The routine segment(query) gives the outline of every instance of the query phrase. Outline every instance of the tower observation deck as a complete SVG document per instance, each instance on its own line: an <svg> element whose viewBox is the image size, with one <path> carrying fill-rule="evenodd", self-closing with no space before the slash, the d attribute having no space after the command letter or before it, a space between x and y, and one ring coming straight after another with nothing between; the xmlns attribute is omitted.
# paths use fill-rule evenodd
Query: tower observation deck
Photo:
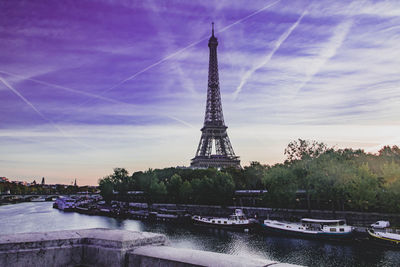
<svg viewBox="0 0 400 267"><path fill-rule="evenodd" d="M224 122L219 83L217 52L218 41L214 34L214 23L212 23L212 35L209 40L208 45L210 51L209 60L208 83L206 108L205 115L204 124L201 130L202 133L195 157L191 161L191 168L204 168L213 167L217 168L228 167L240 168L240 162L239 157L235 155L227 133L227 127ZM215 152L213 154L213 147L215 148Z"/></svg>

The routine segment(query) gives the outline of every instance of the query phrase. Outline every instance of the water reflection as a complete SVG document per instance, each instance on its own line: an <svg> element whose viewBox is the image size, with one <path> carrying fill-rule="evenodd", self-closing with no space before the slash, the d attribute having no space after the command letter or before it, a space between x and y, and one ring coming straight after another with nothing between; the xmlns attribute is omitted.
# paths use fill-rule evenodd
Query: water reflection
<svg viewBox="0 0 400 267"><path fill-rule="evenodd" d="M83 215L75 213L65 213L52 208L52 203L23 203L14 205L0 206L0 233L42 232L47 231L89 228L110 228L137 231L147 231L161 233L167 235L170 241L170 245L175 247L205 250L255 258L261 258L309 266L400 266L400 252L376 247L366 247L366 243L330 243L318 241L250 233L241 233L203 228L196 228L189 226L179 226L175 224L142 222L133 220L120 220L106 217Z"/></svg>

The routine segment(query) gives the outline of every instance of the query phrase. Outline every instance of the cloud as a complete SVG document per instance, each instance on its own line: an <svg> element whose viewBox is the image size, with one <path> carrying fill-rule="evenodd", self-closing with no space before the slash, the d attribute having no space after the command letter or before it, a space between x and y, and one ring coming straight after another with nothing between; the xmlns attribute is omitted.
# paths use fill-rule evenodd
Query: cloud
<svg viewBox="0 0 400 267"><path fill-rule="evenodd" d="M400 63L399 6L396 1L272 1L218 1L217 6L207 1L146 1L118 3L106 0L88 3L77 2L74 7L45 0L40 2L30 1L28 8L21 7L17 1L7 1L6 23L0 30L0 76L18 92L16 93L0 81L0 144L2 151L0 162L15 161L14 166L0 165L3 175L15 176L27 174L58 177L60 182L66 177L88 178L92 184L117 166L125 166L134 171L148 168L187 165L194 154L203 120L206 95L208 56L207 40L210 34L210 23L214 20L219 41L218 53L222 101L230 138L244 165L253 159L269 164L283 160L283 149L291 139L309 138L349 147L373 148L386 142L397 142L400 99ZM70 137L98 149L93 150L71 142L21 98L17 93L21 95L46 117L51 120ZM235 92L244 77L251 69L255 69L244 83L237 98L225 97ZM308 13L287 37L288 32L306 8ZM119 85L109 92L101 92L141 71L136 77ZM257 69L264 59L268 62ZM267 57L276 48L275 54Z"/></svg>
<svg viewBox="0 0 400 267"><path fill-rule="evenodd" d="M66 133L57 125L51 120L45 116L29 101L12 86L7 82L4 78L0 77L0 81L15 94L27 104L33 110L43 119L49 123L64 137L68 138L72 141L78 144L91 149L95 148L91 147L84 143L79 142L79 141L72 138Z"/></svg>
<svg viewBox="0 0 400 267"><path fill-rule="evenodd" d="M293 25L282 34L275 43L274 47L270 53L243 75L242 77L239 85L233 94L233 99L236 99L238 95L241 91L243 87L254 73L258 70L266 65L271 59L275 53L280 47L281 45L297 27L300 23L303 17L306 15L307 11L304 11L302 14Z"/></svg>
<svg viewBox="0 0 400 267"><path fill-rule="evenodd" d="M311 66L306 74L305 78L295 91L296 94L300 92L313 78L324 66L329 60L335 56L337 51L342 45L351 28L353 21L350 19L342 23L336 27L332 36L328 42L321 50L318 56L311 61Z"/></svg>
<svg viewBox="0 0 400 267"><path fill-rule="evenodd" d="M206 36L208 37L203 38L188 45L166 56L152 64L135 73L127 78L121 81L110 87L102 92L102 94L108 92L130 80L131 80L135 78L141 74L151 69L172 58L184 52L202 42L208 39L210 37ZM242 22L248 19L269 8L281 1L279 0L273 2L242 18L224 27L220 30L215 32L217 33L221 33Z"/></svg>

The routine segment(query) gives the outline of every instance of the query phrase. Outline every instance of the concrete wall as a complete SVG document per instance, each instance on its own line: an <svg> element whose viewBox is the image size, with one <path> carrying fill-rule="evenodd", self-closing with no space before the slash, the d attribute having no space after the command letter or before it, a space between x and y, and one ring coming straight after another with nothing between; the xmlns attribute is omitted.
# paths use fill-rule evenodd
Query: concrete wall
<svg viewBox="0 0 400 267"><path fill-rule="evenodd" d="M167 240L164 235L144 232L135 232L122 230L102 229L92 229L59 231L43 233L27 233L11 235L0 235L0 266L37 267L55 266L68 267L80 266L117 267L150 266L169 266L173 267L200 266L225 266L229 267L242 266L295 266L262 259L248 258L210 252L174 248L166 246Z"/></svg>

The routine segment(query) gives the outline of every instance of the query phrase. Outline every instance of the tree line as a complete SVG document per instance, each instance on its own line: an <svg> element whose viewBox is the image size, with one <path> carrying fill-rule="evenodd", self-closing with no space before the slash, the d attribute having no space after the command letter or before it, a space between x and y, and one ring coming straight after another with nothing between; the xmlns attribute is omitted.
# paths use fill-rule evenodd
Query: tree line
<svg viewBox="0 0 400 267"><path fill-rule="evenodd" d="M256 205L277 208L296 208L342 210L392 212L400 212L400 149L396 146L384 146L377 154L367 153L362 150L329 148L326 144L314 141L298 139L289 143L284 152L287 158L284 163L280 163L273 165L265 165L258 162L253 162L241 169L230 168L219 170L213 168L196 170L179 168L152 169L136 172L131 175L123 168L114 168L114 173L99 180L99 187L104 198L108 201L116 198L123 199L128 199L128 191L144 191L145 195L144 200L149 203L175 203L221 205L232 205L236 199L235 190L255 190L264 189L268 191L260 197Z"/></svg>

